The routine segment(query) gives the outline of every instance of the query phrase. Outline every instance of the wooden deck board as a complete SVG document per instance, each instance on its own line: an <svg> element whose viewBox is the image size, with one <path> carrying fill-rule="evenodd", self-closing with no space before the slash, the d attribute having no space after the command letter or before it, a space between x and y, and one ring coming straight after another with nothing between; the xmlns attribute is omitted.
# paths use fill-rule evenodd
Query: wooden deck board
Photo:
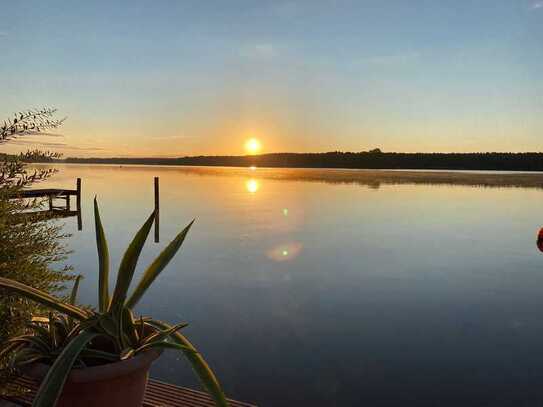
<svg viewBox="0 0 543 407"><path fill-rule="evenodd" d="M143 407L213 407L215 404L209 395L205 392L177 386L156 380L150 379L146 389ZM21 377L16 380L13 386L17 386L24 387L27 391L21 394L20 392L12 396L6 396L5 399L20 406L31 406L33 400L38 387L39 383L33 379L26 377ZM228 399L229 403L231 407L256 407L255 405L244 402Z"/></svg>
<svg viewBox="0 0 543 407"><path fill-rule="evenodd" d="M14 196L20 198L33 198L37 197L60 196L77 196L78 192L77 190L63 189L54 189L48 188L50 189L40 189L22 190L17 192Z"/></svg>

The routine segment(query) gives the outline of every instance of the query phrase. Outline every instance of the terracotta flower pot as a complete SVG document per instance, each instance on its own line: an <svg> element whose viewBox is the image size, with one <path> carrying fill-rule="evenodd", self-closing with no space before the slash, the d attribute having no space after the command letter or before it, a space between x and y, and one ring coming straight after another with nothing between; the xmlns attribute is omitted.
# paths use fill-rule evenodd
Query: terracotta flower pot
<svg viewBox="0 0 543 407"><path fill-rule="evenodd" d="M96 407L117 406L138 407L142 405L145 390L148 378L148 373L151 363L160 356L160 351L151 350L142 354L124 361L93 367L72 370L65 384L61 395L56 407L69 407L73 406L84 407ZM27 374L41 381L45 376L49 367L43 364L37 364Z"/></svg>

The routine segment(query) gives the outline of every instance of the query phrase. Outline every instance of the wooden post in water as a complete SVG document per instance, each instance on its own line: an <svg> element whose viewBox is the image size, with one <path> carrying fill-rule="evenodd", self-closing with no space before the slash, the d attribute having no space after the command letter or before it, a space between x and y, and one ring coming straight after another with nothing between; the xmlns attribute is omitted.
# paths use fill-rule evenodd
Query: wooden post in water
<svg viewBox="0 0 543 407"><path fill-rule="evenodd" d="M81 203L81 178L77 178L76 189L76 203L77 215L78 231L82 231L82 224Z"/></svg>
<svg viewBox="0 0 543 407"><path fill-rule="evenodd" d="M159 243L159 177L154 177L154 203L155 221L154 219L155 225L155 234L154 239L155 243Z"/></svg>

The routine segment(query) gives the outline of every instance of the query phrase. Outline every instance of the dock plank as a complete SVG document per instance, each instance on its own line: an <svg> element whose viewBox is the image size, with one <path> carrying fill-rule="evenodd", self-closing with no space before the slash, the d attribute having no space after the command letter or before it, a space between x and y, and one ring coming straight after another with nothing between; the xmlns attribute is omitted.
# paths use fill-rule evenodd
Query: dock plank
<svg viewBox="0 0 543 407"><path fill-rule="evenodd" d="M49 188L47 189L34 189L17 191L13 196L19 198L35 198L39 197L60 196L77 196L78 192L77 190L63 189L55 189Z"/></svg>
<svg viewBox="0 0 543 407"><path fill-rule="evenodd" d="M214 402L210 396L205 392L178 386L152 379L150 379L145 392L143 407L211 407L215 406ZM12 387L14 389L13 395L9 396L3 396L4 399L19 406L30 407L40 383L30 377L20 377L13 382ZM256 405L236 400L227 399L231 407L256 407ZM25 392L15 391L17 387L25 388Z"/></svg>

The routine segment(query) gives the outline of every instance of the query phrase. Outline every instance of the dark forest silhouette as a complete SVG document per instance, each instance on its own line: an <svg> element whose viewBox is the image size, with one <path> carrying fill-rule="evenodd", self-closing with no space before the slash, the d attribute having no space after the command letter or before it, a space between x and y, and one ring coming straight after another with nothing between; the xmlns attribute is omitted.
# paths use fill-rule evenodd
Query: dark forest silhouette
<svg viewBox="0 0 543 407"><path fill-rule="evenodd" d="M406 153L382 152L377 149L367 152L284 153L238 156L199 156L172 158L125 158L121 157L105 158L68 158L62 161L70 163L93 163L126 164L211 166L240 166L318 168L397 169L471 170L539 171L543 171L543 153Z"/></svg>

